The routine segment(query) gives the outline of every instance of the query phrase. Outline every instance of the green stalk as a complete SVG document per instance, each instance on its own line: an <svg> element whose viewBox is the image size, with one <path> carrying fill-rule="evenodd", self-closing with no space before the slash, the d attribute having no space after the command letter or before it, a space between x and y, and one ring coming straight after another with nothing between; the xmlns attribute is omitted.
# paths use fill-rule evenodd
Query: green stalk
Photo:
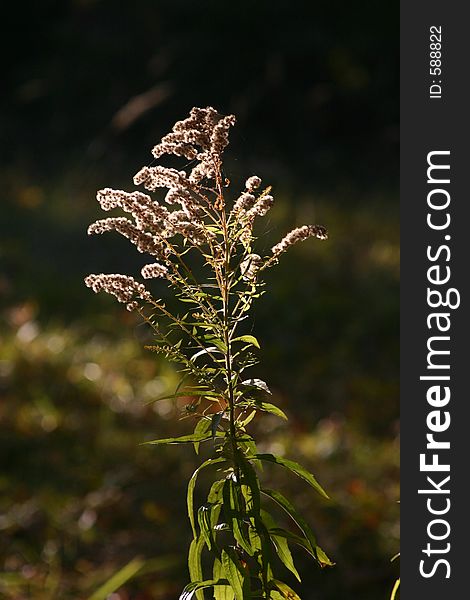
<svg viewBox="0 0 470 600"><path fill-rule="evenodd" d="M224 343L226 347L225 359L226 373L227 392L229 407L229 432L232 449L237 485L240 480L237 459L238 446L236 441L235 408L235 403L232 376L232 365L231 338L229 330L229 321L230 277L229 273L230 269L230 252L229 239L219 165L216 165L216 180L221 223L223 234L223 243L225 254L223 267L220 280L220 288L223 306L223 327Z"/></svg>

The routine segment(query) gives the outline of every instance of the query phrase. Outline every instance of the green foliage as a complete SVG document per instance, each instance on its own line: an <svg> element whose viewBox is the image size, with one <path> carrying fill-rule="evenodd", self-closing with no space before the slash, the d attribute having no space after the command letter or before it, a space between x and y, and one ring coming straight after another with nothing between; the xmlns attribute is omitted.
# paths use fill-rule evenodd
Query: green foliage
<svg viewBox="0 0 470 600"><path fill-rule="evenodd" d="M119 208L135 217L135 224L121 217L98 221L89 228L91 234L114 229L160 261L142 268L144 279L164 278L182 306L180 310L170 310L164 302L131 277L120 275L90 275L85 281L95 292L103 290L114 295L131 310L136 310L153 331L153 345L146 347L178 365L182 379L172 398L188 398L182 418L192 417L196 422L193 434L147 441L149 445L193 444L197 454L201 444L210 442L213 456L202 463L190 477L187 493L187 508L193 535L188 558L190 580L179 600L203 599L205 588L212 588L216 598L233 596L237 600L256 598L299 598L288 585L274 577L277 566L275 557L300 580L289 545L293 542L305 548L322 568L333 564L319 546L308 524L280 492L261 488L258 472L263 462L280 465L306 482L325 500L329 497L314 476L296 462L271 454L257 452L255 440L246 429L256 414L270 413L283 419L288 419L281 409L265 399L271 395L267 384L259 378L244 379L244 373L258 364L259 342L253 334L243 332L253 301L265 293L262 273L277 263L281 254L294 244L312 237L327 239L326 229L318 226L303 226L290 231L264 258L253 252L255 218L264 216L274 203L269 187L256 195L261 179L250 176L243 191L228 211L221 157L234 116L222 117L211 108L192 110L189 118L178 123L154 150L156 158L165 153L199 160L188 174L163 167L143 168L134 179L152 192L158 187L169 187L167 202L180 204L182 210L170 212L147 195L106 189L99 192L98 198L104 209ZM263 507L262 495L277 503L297 525L302 535L283 530ZM201 470L215 466L217 475L204 503L196 508L194 501L196 482ZM206 579L205 567L208 563L214 579Z"/></svg>

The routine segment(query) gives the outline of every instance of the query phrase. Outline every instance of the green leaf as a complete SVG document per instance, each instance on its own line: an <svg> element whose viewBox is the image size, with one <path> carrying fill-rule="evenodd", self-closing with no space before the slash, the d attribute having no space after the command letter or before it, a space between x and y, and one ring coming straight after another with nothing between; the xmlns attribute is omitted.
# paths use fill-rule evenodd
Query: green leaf
<svg viewBox="0 0 470 600"><path fill-rule="evenodd" d="M207 498L208 502L214 504L222 501L223 493L223 486L225 482L225 478L214 482L211 487Z"/></svg>
<svg viewBox="0 0 470 600"><path fill-rule="evenodd" d="M257 339L252 335L242 335L244 336L237 337L230 341L234 342L239 341L245 342L256 347L256 348L260 349L260 345Z"/></svg>
<svg viewBox="0 0 470 600"><path fill-rule="evenodd" d="M281 536L276 535L272 532L276 525L274 520L268 512L261 510L261 517L263 522L268 529L271 539L273 542L277 553L280 559L287 569L293 573L299 582L302 580L295 566L294 561L287 542L286 538Z"/></svg>
<svg viewBox="0 0 470 600"><path fill-rule="evenodd" d="M212 225L206 225L207 230L212 232L213 233L221 235L223 235L223 231L220 227ZM206 287L208 287L207 285ZM216 289L218 289L217 287Z"/></svg>
<svg viewBox="0 0 470 600"><path fill-rule="evenodd" d="M196 592L205 588L212 587L219 584L219 582L212 580L207 580L205 581L193 582L187 585L179 597L179 600L191 600Z"/></svg>
<svg viewBox="0 0 470 600"><path fill-rule="evenodd" d="M261 390L271 395L273 395L272 394L268 386L264 381L260 379L255 378L253 379L248 379L242 382L241 385L251 388Z"/></svg>
<svg viewBox="0 0 470 600"><path fill-rule="evenodd" d="M245 456L249 456L253 464L257 468L261 471L263 471L263 467L262 462L253 457L257 454L257 449L256 444L252 438L244 441L237 440L239 449L243 452Z"/></svg>
<svg viewBox="0 0 470 600"><path fill-rule="evenodd" d="M213 544L213 527L217 522L221 509L221 505L217 504L205 503L198 511L198 520L202 535L209 550L212 550Z"/></svg>
<svg viewBox="0 0 470 600"><path fill-rule="evenodd" d="M188 557L188 565L190 576L191 582L195 582L202 581L203 575L202 571L201 556L204 546L205 542L203 536L200 536L197 540L193 539L190 546ZM200 600L204 600L204 596L203 592L196 591L196 597Z"/></svg>
<svg viewBox="0 0 470 600"><path fill-rule="evenodd" d="M261 570L261 576L263 583L263 587L267 589L269 580L273 577L271 564L273 560L272 549L272 543L270 539L268 531L258 514L256 515L250 519L251 526L249 531L251 544L256 550L256 558Z"/></svg>
<svg viewBox="0 0 470 600"><path fill-rule="evenodd" d="M289 420L286 414L278 407L270 403L260 402L255 405L261 410L275 415L285 420Z"/></svg>
<svg viewBox="0 0 470 600"><path fill-rule="evenodd" d="M171 394L157 398L146 403L148 405L162 400L175 399L188 396L216 397L221 395L211 390L188 389L183 391Z"/></svg>
<svg viewBox="0 0 470 600"><path fill-rule="evenodd" d="M213 437L209 431L205 433L184 435L177 438L171 438L161 439L144 442L140 445L151 445L174 444L193 443L197 442L201 442L209 440ZM224 437L224 432L216 432L216 437Z"/></svg>
<svg viewBox="0 0 470 600"><path fill-rule="evenodd" d="M197 538L194 515L194 490L199 472L203 469L209 466L223 462L226 460L224 457L219 457L215 459L209 459L207 460L195 470L190 480L188 485L187 496L187 502L188 514L190 521L193 533L193 537Z"/></svg>
<svg viewBox="0 0 470 600"><path fill-rule="evenodd" d="M303 533L309 544L311 553L321 567L328 566L332 566L334 565L324 552L317 544L315 535L307 523L288 500L279 492L267 489L262 489L262 493L274 500L292 519L296 523Z"/></svg>
<svg viewBox="0 0 470 600"><path fill-rule="evenodd" d="M280 592L283 598L287 600L301 600L297 593L292 590L288 585L278 580L273 579L271 582Z"/></svg>
<svg viewBox="0 0 470 600"><path fill-rule="evenodd" d="M258 478L254 469L250 462L242 457L241 456L238 463L242 474L242 493L244 494L248 510L253 512L254 515L258 515L260 511L260 487Z"/></svg>
<svg viewBox="0 0 470 600"><path fill-rule="evenodd" d="M244 419L241 419L239 416L240 421L239 419L240 426L244 428L253 420L256 415L256 410L252 410L248 416Z"/></svg>
<svg viewBox="0 0 470 600"><path fill-rule="evenodd" d="M234 600L234 594L231 587L228 585L218 585L214 587L214 600ZM219 559L215 558L213 566L213 576L214 580L221 581L223 573L222 565Z"/></svg>
<svg viewBox="0 0 470 600"><path fill-rule="evenodd" d="M199 435L206 435L209 431L211 427L211 420L207 418L201 418L197 423L194 430L194 435L198 436ZM199 455L199 450L200 442L196 441L194 444L195 453Z"/></svg>
<svg viewBox="0 0 470 600"><path fill-rule="evenodd" d="M317 481L314 476L298 463L272 454L256 454L253 458L277 464L285 467L308 483L322 496L327 499L330 497L327 494Z"/></svg>
<svg viewBox="0 0 470 600"><path fill-rule="evenodd" d="M243 515L241 510L239 494L239 488L232 479L226 479L223 490L224 508L224 513L226 517L231 523L231 528L235 539L238 543L250 556L253 555L253 549L243 528Z"/></svg>
<svg viewBox="0 0 470 600"><path fill-rule="evenodd" d="M269 580L272 576L272 571L271 566L272 560L271 543L268 531L261 519L260 514L261 499L260 498L260 486L258 478L252 464L244 456L238 456L238 463L241 473L241 490L246 502L247 512L250 517L249 537L251 546L254 550L260 568L264 587L266 588Z"/></svg>
<svg viewBox="0 0 470 600"><path fill-rule="evenodd" d="M199 357L206 354L218 353L223 354L223 352L215 346L211 346L203 349L197 352L190 357L190 361L194 361Z"/></svg>
<svg viewBox="0 0 470 600"><path fill-rule="evenodd" d="M282 537L289 541L298 545L308 552L312 557L316 559L315 553L312 551L310 543L306 538L298 535L294 533L278 527L273 527L269 529L270 535L274 535L278 537Z"/></svg>
<svg viewBox="0 0 470 600"><path fill-rule="evenodd" d="M106 600L107 597L118 589L139 572L145 564L145 560L139 557L136 557L117 572L89 597L88 600Z"/></svg>
<svg viewBox="0 0 470 600"><path fill-rule="evenodd" d="M220 339L212 334L208 335L204 335L203 338L206 343L210 343L215 345L221 352L225 354L227 351L227 347L225 343Z"/></svg>
<svg viewBox="0 0 470 600"><path fill-rule="evenodd" d="M226 578L230 584L235 596L236 600L250 600L250 584L249 577L245 570L242 566L236 554L233 549L230 548L226 550L222 550L221 559L222 567Z"/></svg>

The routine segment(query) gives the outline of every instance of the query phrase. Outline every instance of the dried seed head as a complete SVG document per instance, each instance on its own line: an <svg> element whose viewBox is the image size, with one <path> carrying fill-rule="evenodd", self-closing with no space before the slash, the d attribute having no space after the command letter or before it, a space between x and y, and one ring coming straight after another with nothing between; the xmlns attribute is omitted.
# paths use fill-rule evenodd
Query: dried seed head
<svg viewBox="0 0 470 600"><path fill-rule="evenodd" d="M327 230L321 226L304 225L291 231L277 244L272 249L272 253L276 256L287 250L291 246L299 241L303 241L313 236L320 240L324 240L328 238Z"/></svg>
<svg viewBox="0 0 470 600"><path fill-rule="evenodd" d="M129 276L118 274L91 274L85 278L85 285L90 288L96 293L104 291L116 297L119 302L129 304L137 297L147 301L152 297L143 284L138 282Z"/></svg>
<svg viewBox="0 0 470 600"><path fill-rule="evenodd" d="M198 184L204 179L215 179L215 171L213 161L210 153L202 153L198 155L198 158L201 162L196 165L191 171L189 176L189 180L191 183Z"/></svg>
<svg viewBox="0 0 470 600"><path fill-rule="evenodd" d="M247 211L252 208L256 200L255 196L248 192L243 192L235 202L231 213L235 216L239 216Z"/></svg>
<svg viewBox="0 0 470 600"><path fill-rule="evenodd" d="M175 169L159 166L154 167L144 167L135 175L133 180L136 186L137 185L143 184L146 189L150 191L154 191L158 188L168 188L184 186L186 182L186 173Z"/></svg>
<svg viewBox="0 0 470 600"><path fill-rule="evenodd" d="M165 277L168 273L167 267L158 263L151 263L153 264L148 264L144 266L141 270L141 274L145 279L149 279Z"/></svg>
<svg viewBox="0 0 470 600"><path fill-rule="evenodd" d="M212 180L215 176L215 162L220 161L220 157L228 143L228 133L230 126L234 125L235 119L234 115L222 116L212 107L193 108L187 118L176 123L171 132L162 138L161 142L152 149L153 156L158 159L165 154L170 154L184 157L189 160L197 159L199 162L191 171L188 178L191 183L197 184L205 178Z"/></svg>
<svg viewBox="0 0 470 600"><path fill-rule="evenodd" d="M240 269L243 277L246 280L250 280L255 278L257 273L263 262L263 259L257 254L253 254L255 253L249 255L244 259L240 265Z"/></svg>
<svg viewBox="0 0 470 600"><path fill-rule="evenodd" d="M203 108L195 108L190 111L190 115L185 119L177 122L172 128L172 132L163 137L161 143L155 146L152 152L155 158L159 158L164 154L173 154L179 156L183 156L189 160L193 160L198 154L197 146L204 150L209 150L211 145L210 137L213 129L220 117L215 109L211 107Z"/></svg>
<svg viewBox="0 0 470 600"><path fill-rule="evenodd" d="M225 148L228 144L228 136L229 130L231 126L235 125L236 120L234 115L227 115L229 116L222 117L214 127L211 136L211 152L219 156L222 154Z"/></svg>
<svg viewBox="0 0 470 600"><path fill-rule="evenodd" d="M264 216L269 210L272 206L274 201L273 196L266 194L259 198L252 208L246 213L246 218L251 219L257 216Z"/></svg>
<svg viewBox="0 0 470 600"><path fill-rule="evenodd" d="M247 179L245 183L245 187L247 191L251 192L258 188L259 187L261 183L261 179L256 176L252 176Z"/></svg>
<svg viewBox="0 0 470 600"><path fill-rule="evenodd" d="M160 256L164 248L161 235L153 235L142 230L127 219L123 217L116 217L99 220L89 226L88 231L88 235L97 234L101 234L108 231L116 231L131 241L137 248L139 252L144 253L146 252L155 256Z"/></svg>

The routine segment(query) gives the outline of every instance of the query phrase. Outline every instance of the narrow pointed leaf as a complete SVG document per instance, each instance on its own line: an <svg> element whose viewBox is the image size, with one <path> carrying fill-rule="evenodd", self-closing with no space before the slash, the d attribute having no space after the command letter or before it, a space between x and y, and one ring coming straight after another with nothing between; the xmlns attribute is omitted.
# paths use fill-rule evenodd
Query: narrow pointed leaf
<svg viewBox="0 0 470 600"><path fill-rule="evenodd" d="M222 550L221 559L222 567L226 578L229 582L235 595L236 600L250 600L250 583L248 574L240 562L236 554L231 548L227 550Z"/></svg>
<svg viewBox="0 0 470 600"><path fill-rule="evenodd" d="M242 483L248 488L249 492L245 498L247 503L247 508L253 511L254 515L258 515L260 510L260 487L258 478L254 469L250 462L241 457L239 464L242 474Z"/></svg>
<svg viewBox="0 0 470 600"><path fill-rule="evenodd" d="M212 580L207 580L205 581L193 582L187 585L179 597L179 600L191 600L197 592L197 591L202 590L205 588L212 587L219 584L219 582Z"/></svg>
<svg viewBox="0 0 470 600"><path fill-rule="evenodd" d="M211 427L211 421L205 418L201 418L197 423L194 430L194 435L203 435L207 434ZM199 454L199 448L201 442L197 441L193 443L196 454Z"/></svg>
<svg viewBox="0 0 470 600"><path fill-rule="evenodd" d="M209 440L213 437L210 432L193 434L181 436L176 438L172 438L160 439L144 442L143 441L142 445L151 445L174 444L193 443L197 442L201 442ZM216 437L223 437L225 433L221 432L216 432Z"/></svg>
<svg viewBox="0 0 470 600"><path fill-rule="evenodd" d="M301 580L300 576L295 566L293 558L289 547L287 542L285 538L275 536L271 536L275 546L277 554L282 562L291 573L293 573L297 580L300 582Z"/></svg>
<svg viewBox="0 0 470 600"><path fill-rule="evenodd" d="M260 349L260 345L257 339L252 335L244 335L233 339L232 342L241 341L252 345L259 349Z"/></svg>
<svg viewBox="0 0 470 600"><path fill-rule="evenodd" d="M260 485L255 470L250 462L243 457L239 457L239 464L242 475L242 492L245 498L248 513L250 516L249 539L257 557L257 561L261 569L261 575L265 589L272 576L272 560L271 543L268 531L260 517Z"/></svg>
<svg viewBox="0 0 470 600"><path fill-rule="evenodd" d="M330 498L312 474L299 464L293 461L271 454L256 454L253 458L280 465L286 468L308 483L322 496L327 499Z"/></svg>
<svg viewBox="0 0 470 600"><path fill-rule="evenodd" d="M333 564L323 551L317 544L315 535L308 524L287 499L279 492L267 489L262 489L262 493L274 500L288 514L301 530L308 541L312 554L315 558L321 567L328 566L332 566Z"/></svg>
<svg viewBox="0 0 470 600"><path fill-rule="evenodd" d="M245 419L239 421L241 426L245 428L254 418L256 415L257 410L252 410L245 418Z"/></svg>
<svg viewBox="0 0 470 600"><path fill-rule="evenodd" d="M214 600L234 600L234 594L231 587L228 585L218 585L214 587ZM215 558L213 566L213 578L218 581L221 580L224 574L221 562L218 558Z"/></svg>
<svg viewBox="0 0 470 600"><path fill-rule="evenodd" d="M210 346L212 347L205 348L197 352L193 355L191 356L190 361L194 361L199 357L205 354L218 353L222 354L222 351L220 350L215 346Z"/></svg>
<svg viewBox="0 0 470 600"><path fill-rule="evenodd" d="M279 527L269 527L269 535L274 535L278 537L282 537L289 541L298 545L308 552L312 557L316 558L315 554L312 550L310 543L306 538L296 534L292 532Z"/></svg>
<svg viewBox="0 0 470 600"><path fill-rule="evenodd" d="M215 396L220 396L216 392L209 390L188 389L183 391L167 395L149 401L145 404L148 405L163 400L174 399L182 397L199 396L205 397L206 396L210 397Z"/></svg>
<svg viewBox="0 0 470 600"><path fill-rule="evenodd" d="M201 556L205 543L203 536L200 536L197 540L193 539L190 546L188 557L188 565L190 577L192 583L202 581L203 577L201 560ZM204 600L204 595L202 591L195 591L198 600Z"/></svg>
<svg viewBox="0 0 470 600"><path fill-rule="evenodd" d="M201 533L209 550L212 550L213 544L213 528L216 524L221 510L221 506L209 503L205 503L198 511L198 521Z"/></svg>
<svg viewBox="0 0 470 600"><path fill-rule="evenodd" d="M264 588L268 588L268 583L272 578L273 575L272 570L273 554L272 556L272 545L267 528L265 526L259 516L253 516L250 521L251 525L249 531L250 537L250 541L256 552L255 552L258 564L259 564Z"/></svg>
<svg viewBox="0 0 470 600"><path fill-rule="evenodd" d="M294 561L287 542L286 538L281 536L277 536L271 531L275 526L275 522L271 515L262 509L261 516L263 522L268 529L271 539L273 542L277 553L281 561L289 571L291 571L300 583L301 580L300 576L295 566Z"/></svg>
<svg viewBox="0 0 470 600"><path fill-rule="evenodd" d="M288 600L301 600L297 593L293 590L286 584L278 580L272 580L272 584L278 589L284 599Z"/></svg>
<svg viewBox="0 0 470 600"><path fill-rule="evenodd" d="M238 497L239 489L232 479L227 479L225 482L223 491L224 505L224 514L231 524L231 528L234 536L239 545L250 555L253 555L253 549L243 528L243 517L240 505L240 498Z"/></svg>
<svg viewBox="0 0 470 600"><path fill-rule="evenodd" d="M242 382L241 385L252 388L256 389L261 390L271 395L272 394L267 384L263 380L255 378L251 378L253 379L248 379Z"/></svg>
<svg viewBox="0 0 470 600"><path fill-rule="evenodd" d="M265 412L268 412L285 420L288 420L288 418L284 411L278 407L270 403L261 402L256 404L257 407L261 410Z"/></svg>
<svg viewBox="0 0 470 600"><path fill-rule="evenodd" d="M188 485L187 498L187 502L188 514L190 521L193 533L193 537L197 538L194 515L194 490L199 472L203 469L209 466L223 462L225 462L225 458L219 457L220 458L206 460L205 462L196 469L191 478Z"/></svg>
<svg viewBox="0 0 470 600"><path fill-rule="evenodd" d="M218 502L222 501L223 493L223 486L226 479L222 479L214 482L211 487L207 498L208 502L214 504Z"/></svg>

